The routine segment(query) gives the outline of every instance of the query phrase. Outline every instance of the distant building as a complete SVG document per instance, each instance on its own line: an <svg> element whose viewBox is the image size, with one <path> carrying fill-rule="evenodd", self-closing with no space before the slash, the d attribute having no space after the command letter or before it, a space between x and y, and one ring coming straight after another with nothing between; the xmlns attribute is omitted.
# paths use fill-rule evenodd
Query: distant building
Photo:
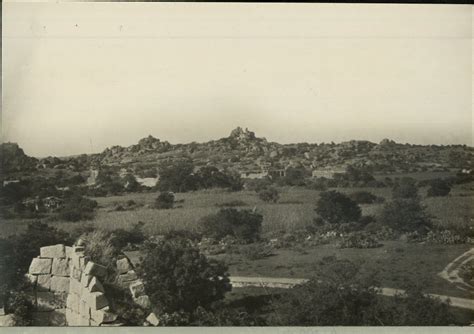
<svg viewBox="0 0 474 334"><path fill-rule="evenodd" d="M18 183L21 181L16 179L14 180L4 180L3 182L3 186L5 186L12 183Z"/></svg>
<svg viewBox="0 0 474 334"><path fill-rule="evenodd" d="M240 175L241 178L246 179L262 179L268 176L270 176L269 175L268 171L258 170L251 170L249 171L241 172Z"/></svg>
<svg viewBox="0 0 474 334"><path fill-rule="evenodd" d="M314 178L318 178L323 177L329 179L335 178L334 177L334 175L339 173L343 173L345 172L345 168L340 168L336 167L334 168L326 168L316 169L312 171L312 177Z"/></svg>
<svg viewBox="0 0 474 334"><path fill-rule="evenodd" d="M97 169L92 169L91 167L90 171L90 175L87 180L86 183L88 186L97 184L96 183L96 180L99 175L99 170Z"/></svg>
<svg viewBox="0 0 474 334"><path fill-rule="evenodd" d="M57 197L53 196L51 196L44 198L42 201L43 206L48 210L51 211L56 211L63 207L64 202L63 201L63 200Z"/></svg>

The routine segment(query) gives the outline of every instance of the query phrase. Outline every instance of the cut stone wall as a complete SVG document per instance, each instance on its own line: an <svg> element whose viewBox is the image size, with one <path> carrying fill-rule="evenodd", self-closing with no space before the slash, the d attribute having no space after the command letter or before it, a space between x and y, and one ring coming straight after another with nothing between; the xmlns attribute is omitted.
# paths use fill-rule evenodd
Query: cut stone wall
<svg viewBox="0 0 474 334"><path fill-rule="evenodd" d="M35 311L33 315L33 325L38 326L97 326L111 324L117 319L117 315L110 311L104 289L100 281L107 276L107 268L90 261L84 253L84 248L81 244L71 247L59 244L40 248L40 257L32 259L27 277L32 284L32 290L28 292L35 307Z"/></svg>

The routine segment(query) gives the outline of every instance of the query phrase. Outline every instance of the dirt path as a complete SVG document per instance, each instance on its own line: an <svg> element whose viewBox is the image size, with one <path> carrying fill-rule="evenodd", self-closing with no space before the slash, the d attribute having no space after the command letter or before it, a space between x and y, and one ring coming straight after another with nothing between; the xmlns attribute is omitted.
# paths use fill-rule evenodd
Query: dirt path
<svg viewBox="0 0 474 334"><path fill-rule="evenodd" d="M459 268L466 263L474 259L474 248L471 249L462 254L451 262L444 268L442 272L438 273L438 276L456 285L459 289L473 291L474 287L464 281L459 275Z"/></svg>
<svg viewBox="0 0 474 334"><path fill-rule="evenodd" d="M277 288L283 288L285 289L292 288L297 285L302 284L308 281L308 279L294 278L284 278L262 277L250 277L232 276L230 279L231 283L234 288L250 287ZM428 296L439 298L441 301L446 302L450 301L452 306L460 308L474 310L474 300L471 299L461 298L435 294L425 294ZM398 294L402 294L406 291L400 289L386 288L379 288L379 294L386 296L394 296Z"/></svg>

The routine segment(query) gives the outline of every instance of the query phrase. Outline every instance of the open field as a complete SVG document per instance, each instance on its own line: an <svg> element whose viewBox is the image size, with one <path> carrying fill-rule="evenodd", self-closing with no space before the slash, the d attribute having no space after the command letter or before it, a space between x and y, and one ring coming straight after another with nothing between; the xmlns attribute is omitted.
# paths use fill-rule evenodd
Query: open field
<svg viewBox="0 0 474 334"><path fill-rule="evenodd" d="M196 230L199 219L220 209L217 205L233 201L245 201L245 208L253 209L255 207L264 216L263 227L263 233L278 230L293 231L311 224L315 215L314 210L320 191L294 187L281 189L281 197L279 203L275 204L262 202L253 191L230 192L223 190L208 190L177 194L175 199L183 203L177 203L177 207L171 210L156 210L149 207L157 196L157 193L136 193L119 196L101 197L95 198L99 205L96 216L93 220L74 223L61 221L52 221L51 224L70 232L81 226L89 224L95 227L110 230L119 228L128 229L139 220L145 223L144 230L148 235L159 234L175 229ZM471 183L455 187L449 196L437 198L423 198L423 203L427 206L427 210L435 223L446 226L473 225L474 211L474 189ZM31 219L6 219L1 222L1 232L3 236L10 235L22 230ZM369 191L388 200L391 196L390 188L337 188L338 191L349 193L361 190ZM118 204L123 204L131 199L143 206L135 210L127 211L113 211L114 207ZM383 204L361 205L364 215L377 215ZM422 188L419 192L423 195L427 190Z"/></svg>
<svg viewBox="0 0 474 334"><path fill-rule="evenodd" d="M469 293L459 290L436 275L451 261L467 250L471 245L436 245L408 243L400 241L383 242L383 247L372 249L339 249L333 244L311 247L303 250L277 249L271 257L251 261L238 254L226 254L218 257L223 259L230 265L230 274L240 276L257 276L308 278L318 269L319 261L327 256L334 256L359 263L363 271L377 274L382 286L404 289L407 283L416 282L425 286L427 292L463 297L472 297ZM255 208L264 215L263 233L278 230L292 231L310 225L315 215L314 208L320 192L302 188L282 188L280 202L276 204L263 203L252 191L230 192L222 190L211 190L177 194L177 208L169 210L157 210L148 207L156 199L157 193L128 194L121 196L95 198L100 205L97 214L93 221L75 223L51 220L50 224L70 232L88 224L97 228L109 230L120 228L129 229L138 221L144 222L144 232L149 235L159 234L175 229L196 230L197 224L201 217L217 212L220 208L216 205L233 201L243 201L249 209ZM436 223L446 226L472 225L474 191L472 183L455 187L449 197L437 198L423 198L423 202ZM17 233L31 220L5 220L1 222L1 235ZM353 189L337 189L347 194L359 190L367 190L388 200L392 197L388 188ZM114 211L115 206L130 200L142 204L140 208L130 211ZM383 204L362 205L363 213L376 215ZM420 193L425 193L423 188Z"/></svg>

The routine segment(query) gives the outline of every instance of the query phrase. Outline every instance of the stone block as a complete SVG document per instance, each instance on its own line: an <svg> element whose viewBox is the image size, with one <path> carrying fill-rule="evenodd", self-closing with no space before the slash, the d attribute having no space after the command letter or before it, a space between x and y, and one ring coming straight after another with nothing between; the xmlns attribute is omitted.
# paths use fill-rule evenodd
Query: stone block
<svg viewBox="0 0 474 334"><path fill-rule="evenodd" d="M160 321L159 320L155 313L153 312L151 313L150 313L146 319L150 324L154 326L158 326Z"/></svg>
<svg viewBox="0 0 474 334"><path fill-rule="evenodd" d="M29 273L32 274L50 274L51 272L52 263L52 259L33 258L29 268Z"/></svg>
<svg viewBox="0 0 474 334"><path fill-rule="evenodd" d="M66 308L66 302L68 294L67 292L54 292L55 298L55 299L57 306L56 308Z"/></svg>
<svg viewBox="0 0 474 334"><path fill-rule="evenodd" d="M73 268L80 269L80 260L83 255L82 256L78 254L74 253L73 253L70 258L70 263Z"/></svg>
<svg viewBox="0 0 474 334"><path fill-rule="evenodd" d="M117 270L119 274L124 274L131 270L133 270L133 268L128 258L124 257L124 258L117 260L116 263Z"/></svg>
<svg viewBox="0 0 474 334"><path fill-rule="evenodd" d="M69 293L67 297L67 303L66 301L67 308L76 313L79 313L80 303L80 297L77 295L73 293Z"/></svg>
<svg viewBox="0 0 474 334"><path fill-rule="evenodd" d="M50 287L51 291L60 292L69 292L70 280L68 277L54 276L51 278L51 282Z"/></svg>
<svg viewBox="0 0 474 334"><path fill-rule="evenodd" d="M108 301L106 297L103 293L99 292L91 292L88 296L88 303L91 309L96 310L98 310L108 306Z"/></svg>
<svg viewBox="0 0 474 334"><path fill-rule="evenodd" d="M49 291L51 286L51 275L47 274L43 275L38 275L37 278L37 290L40 291Z"/></svg>
<svg viewBox="0 0 474 334"><path fill-rule="evenodd" d="M88 286L89 293L90 292L100 292L105 293L104 287L103 286L99 280L98 281L97 277L93 277L90 282Z"/></svg>
<svg viewBox="0 0 474 334"><path fill-rule="evenodd" d="M57 276L61 276L65 277L69 276L70 272L69 267L69 261L70 260L66 259L54 258L52 264L52 275Z"/></svg>
<svg viewBox="0 0 474 334"><path fill-rule="evenodd" d="M71 267L71 272L70 277L71 277L79 281L80 281L82 275L82 271L79 269L72 266Z"/></svg>
<svg viewBox="0 0 474 334"><path fill-rule="evenodd" d="M118 276L117 281L118 284L123 287L127 287L131 284L136 280L138 279L138 277L134 270L132 270L124 274Z"/></svg>
<svg viewBox="0 0 474 334"><path fill-rule="evenodd" d="M80 304L79 312L82 317L85 317L90 318L91 312L91 310L89 306L87 301L82 300L81 299Z"/></svg>
<svg viewBox="0 0 474 334"><path fill-rule="evenodd" d="M66 258L70 258L71 256L74 252L74 251L73 247L67 246L65 246L65 252Z"/></svg>
<svg viewBox="0 0 474 334"><path fill-rule="evenodd" d="M65 247L63 244L58 244L56 245L48 246L40 248L40 257L43 258L66 258Z"/></svg>
<svg viewBox="0 0 474 334"><path fill-rule="evenodd" d="M136 298L145 294L145 287L142 280L137 280L130 284L129 288L131 293L134 298Z"/></svg>
<svg viewBox="0 0 474 334"><path fill-rule="evenodd" d="M81 285L84 287L88 287L89 284L92 278L93 277L89 275L84 272L83 272L81 276Z"/></svg>
<svg viewBox="0 0 474 334"><path fill-rule="evenodd" d="M100 324L95 321L95 320L91 318L90 320L89 318L89 326L94 327L100 326Z"/></svg>
<svg viewBox="0 0 474 334"><path fill-rule="evenodd" d="M66 308L66 315L67 325L70 326L80 326L80 321L81 317L78 312L74 312L74 311L68 308L67 310Z"/></svg>
<svg viewBox="0 0 474 334"><path fill-rule="evenodd" d="M107 274L107 268L101 265L95 263L91 261L89 261L86 266L84 270L84 274L85 273L88 275L96 276L101 277L105 277Z"/></svg>
<svg viewBox="0 0 474 334"><path fill-rule="evenodd" d="M90 260L90 257L86 256L82 256L84 257L81 257L79 263L80 261L80 269L83 270L84 270L87 264Z"/></svg>
<svg viewBox="0 0 474 334"><path fill-rule="evenodd" d="M27 281L33 285L35 285L37 282L37 275L27 274L25 274L25 279L26 277Z"/></svg>
<svg viewBox="0 0 474 334"><path fill-rule="evenodd" d="M88 318L80 316L79 322L79 326L90 326L90 318Z"/></svg>
<svg viewBox="0 0 474 334"><path fill-rule="evenodd" d="M50 313L53 313L51 312L33 312L32 315L32 325L35 326L49 326L50 322Z"/></svg>
<svg viewBox="0 0 474 334"><path fill-rule="evenodd" d="M74 293L78 295L80 295L82 292L82 286L81 282L73 278L70 278L69 287L69 293Z"/></svg>
<svg viewBox="0 0 474 334"><path fill-rule="evenodd" d="M92 319L99 324L105 323L109 323L113 322L117 319L117 315L111 312L108 306L98 310L92 310L91 308L91 319Z"/></svg>
<svg viewBox="0 0 474 334"><path fill-rule="evenodd" d="M66 309L64 308L62 309L57 309L49 313L49 325L52 326L67 326L66 313Z"/></svg>
<svg viewBox="0 0 474 334"><path fill-rule="evenodd" d="M0 316L0 327L12 327L16 325L15 320L13 314L6 314L8 315L4 315Z"/></svg>
<svg viewBox="0 0 474 334"><path fill-rule="evenodd" d="M134 298L135 303L145 309L149 309L151 306L151 302L148 296L147 295L143 295L136 298Z"/></svg>

